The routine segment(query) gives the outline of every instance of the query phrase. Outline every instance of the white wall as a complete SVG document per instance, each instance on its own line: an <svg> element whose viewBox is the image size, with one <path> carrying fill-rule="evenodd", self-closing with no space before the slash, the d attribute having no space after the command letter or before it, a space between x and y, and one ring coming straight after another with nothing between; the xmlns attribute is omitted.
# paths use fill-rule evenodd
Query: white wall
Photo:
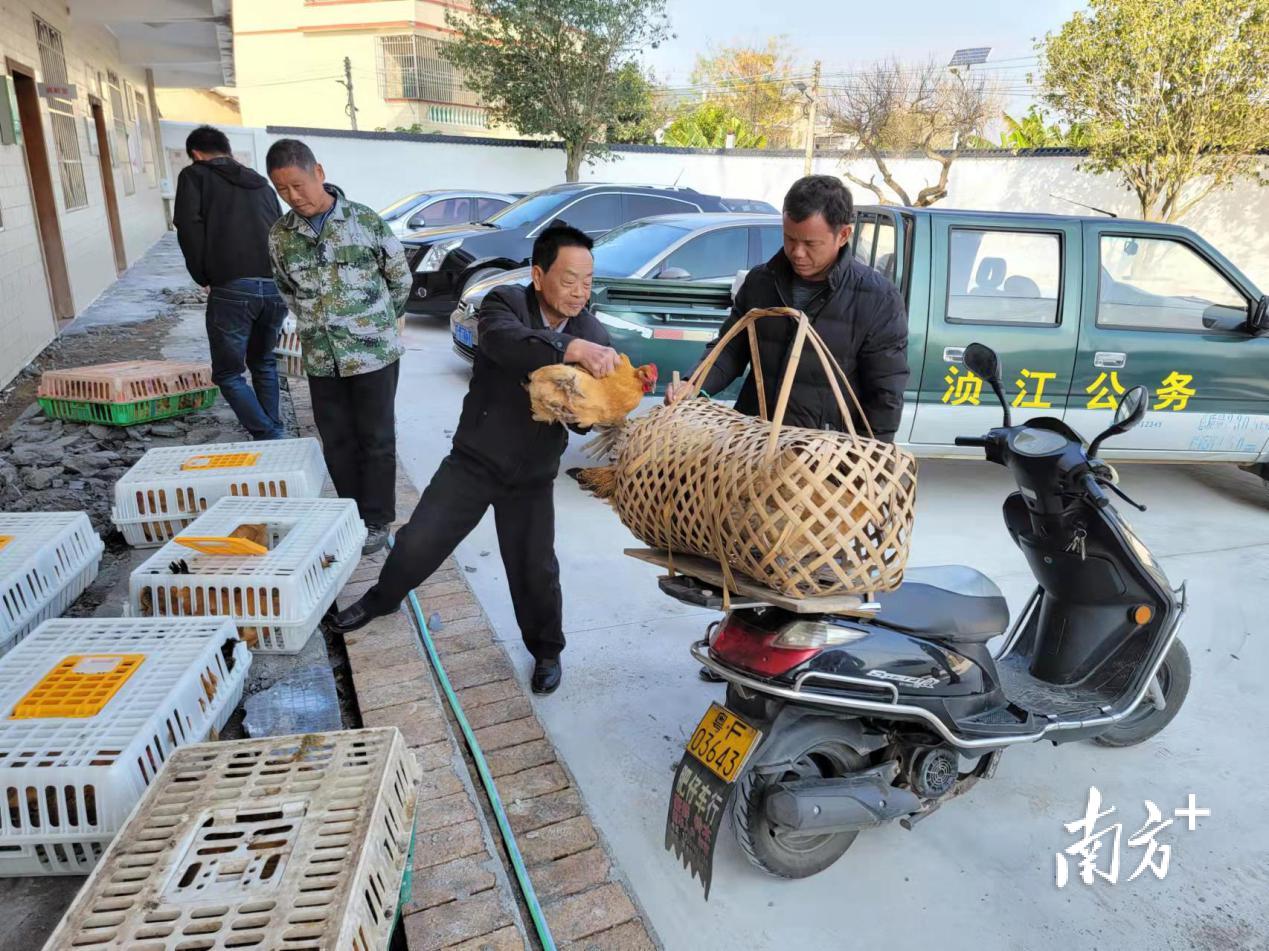
<svg viewBox="0 0 1269 951"><path fill-rule="evenodd" d="M41 111L75 313L79 313L116 280L99 161L88 149L88 92L96 93L96 73L113 70L145 96L144 70L120 65L117 41L106 29L70 22L65 4L49 0L1 0L0 5L0 63L7 56L33 69L38 80L43 81L33 17L35 13L62 33L70 82L77 86L75 121L86 186L87 206L66 211L50 120L45 107ZM0 293L0 386L8 382L14 374L55 337L56 329L35 220L23 149L18 145L0 145ZM162 198L144 169L135 173L135 194L124 194L122 167L113 170L128 264L135 262L166 230ZM107 100L107 122L112 118Z"/></svg>
<svg viewBox="0 0 1269 951"><path fill-rule="evenodd" d="M564 152L558 148L425 141L388 135L355 137L336 131L306 131L296 135L309 143L331 179L352 198L378 208L409 192L428 188L465 187L526 192L558 183L564 178ZM1078 157L963 156L952 166L948 196L939 207L1072 214L1089 213L1054 196L1060 196L1131 217L1137 214L1135 199L1111 176L1096 176L1077 170ZM766 200L778 207L788 186L803 173L801 155L618 150L614 160L584 167L584 180L689 186L708 193ZM1269 292L1269 230L1261 226L1269 219L1269 190L1246 182L1211 196L1183 223L1201 233L1263 289ZM286 135L256 129L227 130L236 150L253 157L261 172L269 143ZM890 164L895 177L914 193L922 185L936 180L934 163L921 159L894 159ZM842 176L847 170L866 180L877 174L870 162L856 159L847 164L836 154L816 157L814 171ZM180 149L191 124L163 122L166 147ZM875 203L875 194L852 185L857 203Z"/></svg>

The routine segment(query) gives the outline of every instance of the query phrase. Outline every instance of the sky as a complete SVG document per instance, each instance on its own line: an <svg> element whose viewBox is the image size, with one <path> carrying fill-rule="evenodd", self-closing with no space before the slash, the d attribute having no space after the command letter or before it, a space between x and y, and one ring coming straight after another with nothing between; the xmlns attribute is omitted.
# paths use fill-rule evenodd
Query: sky
<svg viewBox="0 0 1269 951"><path fill-rule="evenodd" d="M1034 67L1034 39L1058 28L1076 10L1086 7L1080 0L844 0L666 0L676 38L645 54L645 63L652 67L658 79L672 86L687 84L697 55L713 46L764 45L767 37L782 36L797 65L808 73L815 59L822 60L824 73L842 73L893 55L906 62L921 62L931 55L946 62L958 47L993 46L987 66L1011 89L1013 105L1027 100L1022 91L1026 73Z"/></svg>

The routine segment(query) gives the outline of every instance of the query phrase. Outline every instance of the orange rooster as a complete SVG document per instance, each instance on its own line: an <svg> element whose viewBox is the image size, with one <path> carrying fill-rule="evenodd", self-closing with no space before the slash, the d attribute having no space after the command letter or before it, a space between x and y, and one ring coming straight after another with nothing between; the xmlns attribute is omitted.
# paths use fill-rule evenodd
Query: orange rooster
<svg viewBox="0 0 1269 951"><path fill-rule="evenodd" d="M638 406L642 398L656 388L657 368L650 364L635 368L623 353L617 368L607 377L597 379L577 365L558 364L542 367L532 373L526 386L530 396L533 419L540 422L559 423L581 428L620 426L630 412Z"/></svg>

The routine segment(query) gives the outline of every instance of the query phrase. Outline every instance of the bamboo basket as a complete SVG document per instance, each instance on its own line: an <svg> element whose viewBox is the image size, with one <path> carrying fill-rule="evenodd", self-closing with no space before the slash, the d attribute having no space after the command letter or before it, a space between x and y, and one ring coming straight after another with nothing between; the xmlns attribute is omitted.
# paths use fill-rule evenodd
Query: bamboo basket
<svg viewBox="0 0 1269 951"><path fill-rule="evenodd" d="M870 593L898 588L907 558L915 503L917 465L912 453L855 432L845 393L863 413L844 373L804 314L792 309L751 310L721 338L691 376L687 397L630 422L620 439L610 485L605 492L628 530L652 547L717 559L729 581L732 570L792 598ZM741 332L748 335L761 418L747 416L719 404L694 398L719 354ZM808 341L824 369L846 428L844 433L783 425L795 374ZM773 413L769 415L757 349L756 321L768 318L798 322Z"/></svg>

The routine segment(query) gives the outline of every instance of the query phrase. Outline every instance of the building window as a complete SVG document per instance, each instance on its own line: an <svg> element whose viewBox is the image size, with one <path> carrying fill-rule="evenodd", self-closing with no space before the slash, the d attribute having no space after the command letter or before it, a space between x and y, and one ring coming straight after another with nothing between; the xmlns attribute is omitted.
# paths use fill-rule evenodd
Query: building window
<svg viewBox="0 0 1269 951"><path fill-rule="evenodd" d="M150 188L157 187L158 183L157 167L155 161L155 146L152 126L144 97L138 91L135 95L136 109L140 131L142 157Z"/></svg>
<svg viewBox="0 0 1269 951"><path fill-rule="evenodd" d="M87 192L75 118L73 100L48 96L47 100L66 210L72 210L88 206ZM34 17L44 83L69 84L62 35L38 17Z"/></svg>
<svg viewBox="0 0 1269 951"><path fill-rule="evenodd" d="M401 99L467 106L478 106L481 102L476 94L467 89L462 72L441 55L442 42L429 36L405 34L379 37L377 71L380 95L385 99Z"/></svg>
<svg viewBox="0 0 1269 951"><path fill-rule="evenodd" d="M127 115L125 111L125 99L119 77L112 71L108 71L108 80L112 115L115 134L111 149L114 164L121 169L125 196L135 194L135 177L131 157Z"/></svg>

